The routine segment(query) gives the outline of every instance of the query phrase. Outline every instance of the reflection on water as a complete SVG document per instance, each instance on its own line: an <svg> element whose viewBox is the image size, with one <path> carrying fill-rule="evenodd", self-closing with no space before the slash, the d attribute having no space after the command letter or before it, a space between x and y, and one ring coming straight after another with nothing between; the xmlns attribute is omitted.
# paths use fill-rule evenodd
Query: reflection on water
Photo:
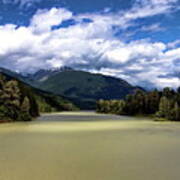
<svg viewBox="0 0 180 180"><path fill-rule="evenodd" d="M180 159L179 155L180 149L180 124L171 122L163 123L156 122L146 119L141 119L108 115L100 115L90 112L62 113L58 114L44 115L34 122L24 123L0 124L0 180L122 180L173 180L180 180Z"/></svg>

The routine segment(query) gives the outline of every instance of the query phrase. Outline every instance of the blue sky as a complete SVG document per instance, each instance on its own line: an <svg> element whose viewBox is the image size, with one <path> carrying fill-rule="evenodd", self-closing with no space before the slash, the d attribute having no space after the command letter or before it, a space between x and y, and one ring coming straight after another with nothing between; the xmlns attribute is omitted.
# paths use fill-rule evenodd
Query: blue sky
<svg viewBox="0 0 180 180"><path fill-rule="evenodd" d="M180 0L97 0L95 1L89 0L0 0L0 66L19 72L34 72L42 68L45 69L58 68L62 66L69 66L73 68L80 69L96 73L101 73L122 78L133 84L151 88L156 87L161 88L167 86L177 88L180 84Z"/></svg>

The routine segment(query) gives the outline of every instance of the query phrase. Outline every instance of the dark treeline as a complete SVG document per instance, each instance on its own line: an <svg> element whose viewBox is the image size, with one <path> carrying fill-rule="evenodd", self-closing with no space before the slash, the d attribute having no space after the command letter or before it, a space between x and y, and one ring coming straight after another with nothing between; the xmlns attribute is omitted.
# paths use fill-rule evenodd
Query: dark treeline
<svg viewBox="0 0 180 180"><path fill-rule="evenodd" d="M137 90L135 94L131 95L129 95L124 99L126 100L101 100L97 102L97 112L104 113L109 113L121 115L132 115L130 116L139 115L154 115L157 121L158 120L167 120L180 121L180 88L177 89L177 91L173 90L169 88L166 88L161 91L155 90L151 92L146 92L139 90Z"/></svg>
<svg viewBox="0 0 180 180"><path fill-rule="evenodd" d="M29 121L36 117L38 117L40 112L51 112L68 111L77 110L76 106L69 101L60 96L57 96L53 94L34 88L18 80L6 75L0 73L0 122L23 121Z"/></svg>
<svg viewBox="0 0 180 180"><path fill-rule="evenodd" d="M34 97L31 92L24 88L24 86L17 81L15 80L7 80L4 75L0 75L0 121L29 121L33 118L38 116L39 114L38 106L36 101Z"/></svg>

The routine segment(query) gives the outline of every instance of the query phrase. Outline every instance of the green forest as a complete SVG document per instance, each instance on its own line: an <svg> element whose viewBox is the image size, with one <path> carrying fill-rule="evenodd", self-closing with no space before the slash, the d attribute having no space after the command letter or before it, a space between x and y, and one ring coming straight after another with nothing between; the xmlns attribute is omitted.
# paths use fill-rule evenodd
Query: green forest
<svg viewBox="0 0 180 180"><path fill-rule="evenodd" d="M71 102L71 98L68 99L50 92L35 88L9 75L1 73L0 76L0 122L15 121L29 121L39 116L40 113L49 112L53 112L68 111L77 110L78 108ZM142 89L134 89L134 93L129 94L122 100L99 100L96 105L96 111L99 113L107 113L119 115L142 116L153 116L156 120L160 121L169 120L176 121L180 121L180 87L176 90L174 90L169 88L165 88L161 91L155 90L148 92ZM121 91L118 93L121 94Z"/></svg>
<svg viewBox="0 0 180 180"><path fill-rule="evenodd" d="M97 104L96 111L100 113L108 113L120 115L126 115L135 116L139 115L148 116L152 116L158 121L170 120L175 121L180 121L180 89L179 87L176 91L172 89L168 88L165 88L161 91L155 90L150 92L146 92L139 90L138 90L132 95L127 95L125 99L126 100L101 100L97 102Z"/></svg>
<svg viewBox="0 0 180 180"><path fill-rule="evenodd" d="M4 75L0 75L0 120L3 121L29 121L33 118L38 116L39 115L39 111L37 103L34 97L27 91L23 91L20 87L17 80L7 80Z"/></svg>
<svg viewBox="0 0 180 180"><path fill-rule="evenodd" d="M24 121L30 121L34 118L38 117L40 113L47 112L68 111L75 110L77 109L75 105L74 105L69 101L61 97L32 87L16 79L4 74L0 74L0 122Z"/></svg>

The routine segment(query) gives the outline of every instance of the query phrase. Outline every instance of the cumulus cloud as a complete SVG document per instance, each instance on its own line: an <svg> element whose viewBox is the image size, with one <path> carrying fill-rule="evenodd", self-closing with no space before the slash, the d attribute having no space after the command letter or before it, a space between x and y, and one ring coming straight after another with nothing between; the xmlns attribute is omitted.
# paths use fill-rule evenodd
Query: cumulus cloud
<svg viewBox="0 0 180 180"><path fill-rule="evenodd" d="M30 27L32 28L34 32L41 33L47 32L51 30L52 26L58 25L62 23L65 20L67 20L71 18L72 17L72 13L71 12L67 10L62 8L58 9L57 8L53 8L49 10L38 10L36 14L33 17L31 21Z"/></svg>
<svg viewBox="0 0 180 180"><path fill-rule="evenodd" d="M93 72L99 72L104 74L116 76L125 79L134 84L146 86L147 85L160 87L169 86L176 87L180 85L179 77L175 75L171 76L166 76L169 74L178 74L180 65L179 63L180 49L170 44L165 44L161 42L152 42L148 39L137 40L133 40L128 43L115 36L116 30L112 27L116 26L121 29L133 26L134 20L139 18L143 18L160 14L170 12L176 0L166 0L160 1L153 0L149 1L136 1L136 3L129 11L113 13L107 11L102 14L98 13L92 14L83 14L75 15L69 10L62 8L53 8L49 10L39 10L32 18L28 27L22 26L18 27L12 24L8 24L0 26L0 37L1 41L0 48L0 63L3 67L22 72L33 72L41 68L47 69L68 66ZM52 27L61 25L63 22L71 19L75 20L75 24L55 29ZM172 49L168 49L171 45Z"/></svg>

